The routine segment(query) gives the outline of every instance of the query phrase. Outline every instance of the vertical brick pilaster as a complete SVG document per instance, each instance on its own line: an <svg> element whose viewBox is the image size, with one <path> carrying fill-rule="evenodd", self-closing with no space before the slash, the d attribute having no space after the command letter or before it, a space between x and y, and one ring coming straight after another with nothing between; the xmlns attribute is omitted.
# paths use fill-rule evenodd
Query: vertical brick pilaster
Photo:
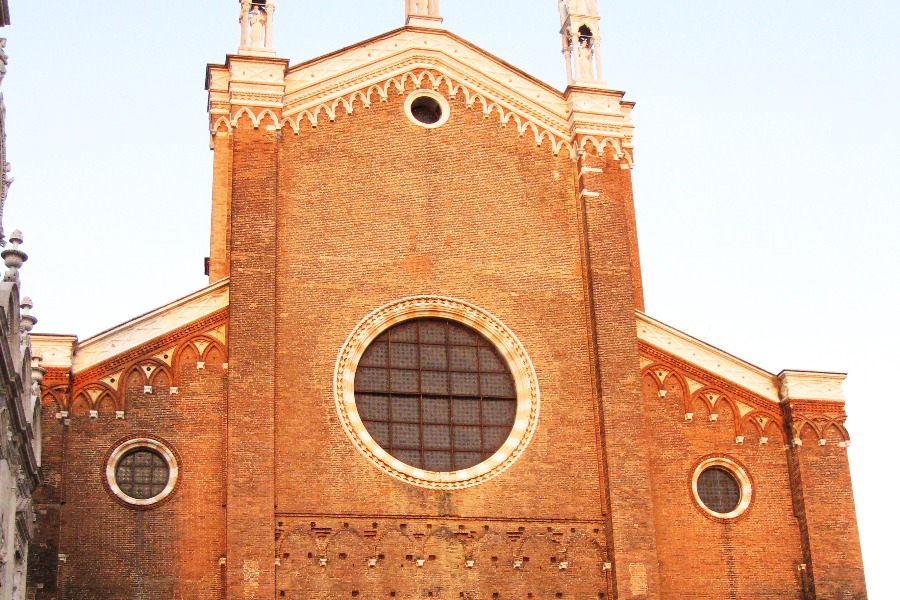
<svg viewBox="0 0 900 600"><path fill-rule="evenodd" d="M634 262L630 251L632 243L630 223L632 218L630 172L622 169L612 156L590 156L584 153L579 161L579 184L584 222L584 233L596 350L604 469L606 476L608 523L608 536L613 564L615 598L660 598L652 498L648 469L647 438L640 391L640 373L635 316Z"/></svg>
<svg viewBox="0 0 900 600"><path fill-rule="evenodd" d="M790 438L788 453L794 502L800 529L804 563L798 567L803 577L805 598L841 598L864 599L867 595L846 446L849 442L842 424L846 417L843 401L792 398L791 389L797 389L797 381L818 374L782 373L782 393L786 406L787 428Z"/></svg>
<svg viewBox="0 0 900 600"><path fill-rule="evenodd" d="M628 232L628 246L632 269L632 280L635 308L643 312L645 308L644 296L637 230L634 198L633 193L632 180L626 163L619 164L619 171L625 170L626 175L622 173L620 195L625 214Z"/></svg>
<svg viewBox="0 0 900 600"><path fill-rule="evenodd" d="M71 408L72 376L72 355L78 339L72 336L37 335L32 336L32 356L41 358L41 364L46 370L41 385L40 395L41 409L41 450L40 463L43 473L42 484L35 489L32 496L36 520L33 537L28 546L27 575L27 589L34 591L34 600L56 600L64 597L61 569L60 554L67 552L62 543L62 531L65 524L67 460L67 411Z"/></svg>
<svg viewBox="0 0 900 600"><path fill-rule="evenodd" d="M278 131L254 128L243 121L234 133L232 211L228 379L227 390L228 421L227 554L226 568L227 598L244 600L269 599L275 596L274 492L275 318L276 249L275 214Z"/></svg>
<svg viewBox="0 0 900 600"><path fill-rule="evenodd" d="M230 236L231 232L230 219L232 186L233 150L233 140L231 134L221 131L214 136L212 145L214 154L213 167L212 208L209 265L209 280L211 284L229 275L230 264Z"/></svg>

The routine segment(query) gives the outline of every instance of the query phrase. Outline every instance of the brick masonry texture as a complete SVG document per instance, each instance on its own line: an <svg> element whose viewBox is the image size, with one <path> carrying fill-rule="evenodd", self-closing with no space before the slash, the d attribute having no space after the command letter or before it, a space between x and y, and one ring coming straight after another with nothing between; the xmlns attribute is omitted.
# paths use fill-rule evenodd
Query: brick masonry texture
<svg viewBox="0 0 900 600"><path fill-rule="evenodd" d="M642 306L630 173L605 155L560 155L452 98L450 120L436 130L415 126L402 110L405 95L392 88L388 99L295 133L253 126L243 116L232 134L216 136L211 278L230 276L230 308L79 374L50 371L44 379L45 485L37 499L39 524L29 577L37 600L440 598L625 599L866 598L848 468L840 433L832 429L824 447L810 429L802 429L803 447L791 447L791 412L637 340L635 308ZM542 398L535 438L512 468L485 483L452 492L413 486L382 473L354 447L335 413L334 376L339 350L362 317L396 299L423 294L455 297L492 313L519 337L535 366ZM124 504L107 489L103 470L112 449L134 436L158 438L179 456L179 486L162 504L140 509ZM730 521L712 518L697 505L690 486L693 469L706 456L729 457L746 469L753 486L753 501L746 513ZM208 332L227 323L227 346Z"/></svg>

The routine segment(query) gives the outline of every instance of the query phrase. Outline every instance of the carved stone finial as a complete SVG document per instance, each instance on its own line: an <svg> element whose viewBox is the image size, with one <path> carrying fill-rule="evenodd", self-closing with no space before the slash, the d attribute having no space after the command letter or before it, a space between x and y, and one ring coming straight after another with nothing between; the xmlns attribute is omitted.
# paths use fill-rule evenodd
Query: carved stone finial
<svg viewBox="0 0 900 600"><path fill-rule="evenodd" d="M4 281L16 281L18 278L18 270L28 258L27 254L19 250L19 246L23 241L23 237L21 231L15 230L10 237L12 247L3 251L0 255L4 261L6 266L9 270L4 277Z"/></svg>
<svg viewBox="0 0 900 600"><path fill-rule="evenodd" d="M21 298L20 306L21 308L20 323L23 333L30 333L37 322L37 318L30 314L30 311L33 307L33 303L30 297L25 297Z"/></svg>
<svg viewBox="0 0 900 600"><path fill-rule="evenodd" d="M435 28L440 28L442 21L439 9L439 0L404 0L406 4L406 24L412 26Z"/></svg>
<svg viewBox="0 0 900 600"><path fill-rule="evenodd" d="M6 44L7 42L6 38L0 38L0 83L2 83L7 71L8 60L8 56L5 51Z"/></svg>
<svg viewBox="0 0 900 600"><path fill-rule="evenodd" d="M240 0L241 10L240 16L241 36L238 53L246 55L271 55L275 53L273 42L273 23L275 7L275 0Z"/></svg>

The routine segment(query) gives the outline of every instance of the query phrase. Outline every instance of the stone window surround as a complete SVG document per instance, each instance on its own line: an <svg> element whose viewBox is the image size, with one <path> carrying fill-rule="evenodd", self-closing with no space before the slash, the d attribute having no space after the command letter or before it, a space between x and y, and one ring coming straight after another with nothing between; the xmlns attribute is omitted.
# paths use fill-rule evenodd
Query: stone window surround
<svg viewBox="0 0 900 600"><path fill-rule="evenodd" d="M404 104L404 109L407 116L411 122L418 126L429 129L437 128L445 124L449 118L451 109L449 103L443 95L431 90L420 89L410 93L407 98ZM412 106L415 101L423 97L427 97L436 101L440 107L441 115L439 119L434 123L424 123L418 120L412 113Z"/></svg>
<svg viewBox="0 0 900 600"><path fill-rule="evenodd" d="M753 486L751 480L743 466L730 458L722 456L713 456L702 459L694 469L691 480L691 489L694 502L705 514L717 520L731 520L742 516L750 506L753 500ZM698 490L698 481L701 473L713 467L724 469L736 479L741 489L741 498L737 507L729 513L718 513L707 507L700 498Z"/></svg>
<svg viewBox="0 0 900 600"><path fill-rule="evenodd" d="M521 342L500 320L482 309L460 300L437 296L416 296L395 301L373 311L355 327L339 352L334 377L336 406L343 427L355 446L379 469L396 478L411 484L432 489L458 489L470 487L492 479L506 470L521 456L535 432L539 411L539 391L535 369ZM356 407L354 383L356 369L363 354L371 342L387 329L403 321L427 317L440 318L458 322L477 331L491 342L509 366L516 387L517 410L512 432L501 448L488 459L473 467L451 472L432 472L410 466L391 456L375 442L366 430Z"/></svg>
<svg viewBox="0 0 900 600"><path fill-rule="evenodd" d="M174 490L177 484L179 475L179 464L175 453L164 443L159 440L147 437L148 438L134 438L118 444L111 453L107 461L105 471L106 483L109 490L117 499L131 506L145 508L153 506L168 498ZM120 460L130 452L139 449L148 449L156 452L163 457L169 468L169 480L162 492L149 499L137 499L130 496L120 489L116 480L116 468Z"/></svg>

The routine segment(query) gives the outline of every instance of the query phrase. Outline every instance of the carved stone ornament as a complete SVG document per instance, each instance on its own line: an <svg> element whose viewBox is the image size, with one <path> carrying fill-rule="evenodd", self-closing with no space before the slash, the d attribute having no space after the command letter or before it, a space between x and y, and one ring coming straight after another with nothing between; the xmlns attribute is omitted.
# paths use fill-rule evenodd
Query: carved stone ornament
<svg viewBox="0 0 900 600"><path fill-rule="evenodd" d="M438 0L406 0L407 4L407 16L422 16L439 17Z"/></svg>
<svg viewBox="0 0 900 600"><path fill-rule="evenodd" d="M239 47L239 54L274 54L273 41L273 21L275 5L274 0L241 0L240 24L241 28L241 35Z"/></svg>
<svg viewBox="0 0 900 600"><path fill-rule="evenodd" d="M535 369L521 342L502 322L482 309L460 300L436 296L418 296L399 300L375 310L363 319L354 329L339 352L334 375L335 401L341 423L354 445L377 467L389 475L411 484L432 489L457 489L469 487L485 482L503 473L521 456L535 432L539 411L539 390ZM432 472L410 466L388 454L368 433L357 409L354 388L355 373L362 355L373 340L388 328L406 320L425 317L440 318L456 321L477 331L489 340L508 364L515 383L517 399L517 410L512 431L503 446L487 460L470 468L451 472Z"/></svg>

